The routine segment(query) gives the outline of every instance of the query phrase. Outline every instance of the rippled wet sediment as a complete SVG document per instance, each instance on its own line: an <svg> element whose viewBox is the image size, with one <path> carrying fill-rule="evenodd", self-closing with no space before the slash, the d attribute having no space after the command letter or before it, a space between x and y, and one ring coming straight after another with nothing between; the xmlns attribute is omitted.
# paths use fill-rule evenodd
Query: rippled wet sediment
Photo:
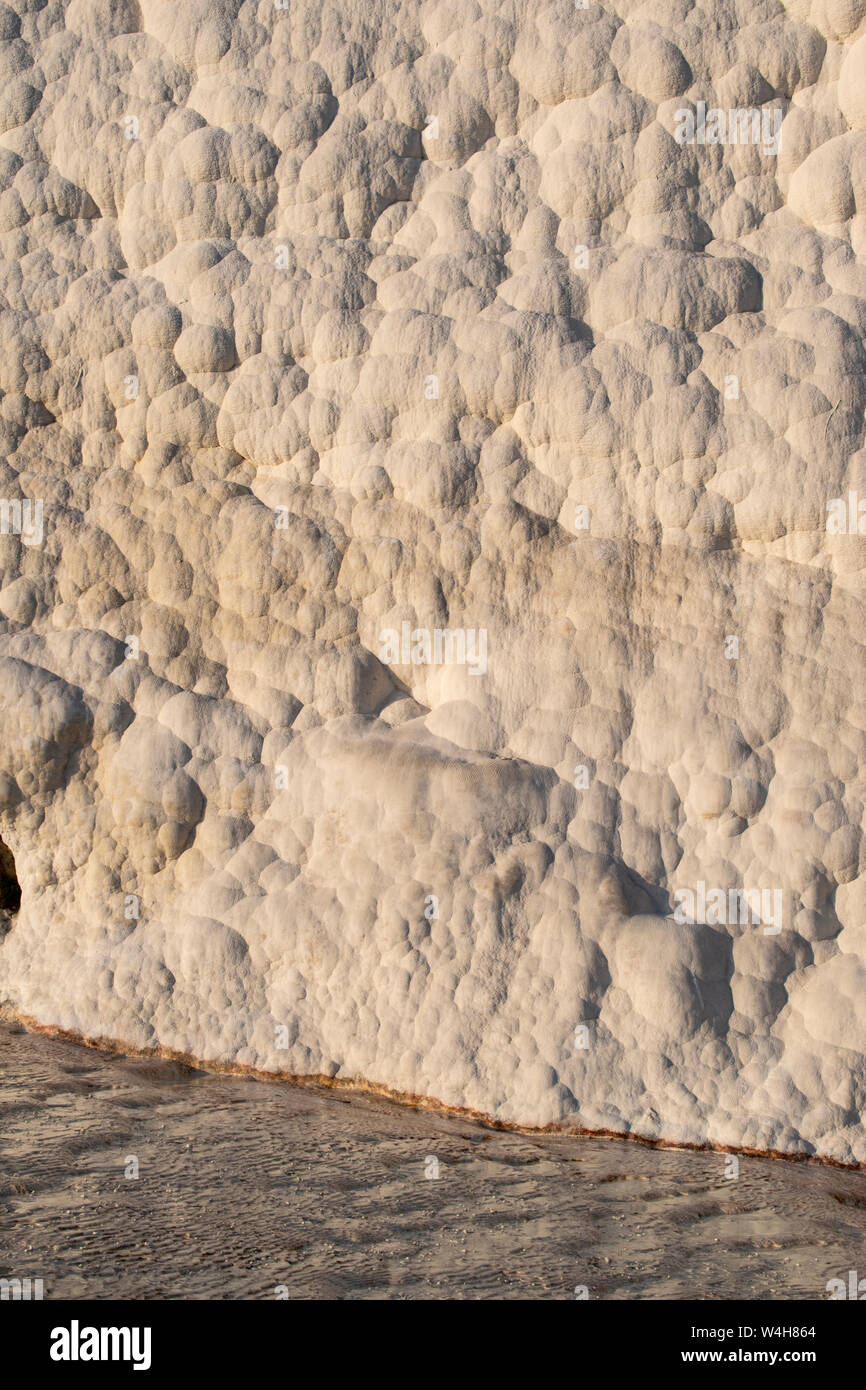
<svg viewBox="0 0 866 1390"><path fill-rule="evenodd" d="M649 1149L636 1143L513 1134L372 1097L204 1074L167 1061L117 1056L0 1024L0 1275L44 1279L45 1298L262 1299L284 1284L293 1299L574 1298L575 1285L586 1285L592 1299L826 1299L826 1282L865 1262L866 1174L776 1160L741 1158L739 1179L725 1179L726 1155ZM138 1181L123 1176L130 1155L139 1160ZM432 1158L439 1163L439 1180L424 1177Z"/></svg>

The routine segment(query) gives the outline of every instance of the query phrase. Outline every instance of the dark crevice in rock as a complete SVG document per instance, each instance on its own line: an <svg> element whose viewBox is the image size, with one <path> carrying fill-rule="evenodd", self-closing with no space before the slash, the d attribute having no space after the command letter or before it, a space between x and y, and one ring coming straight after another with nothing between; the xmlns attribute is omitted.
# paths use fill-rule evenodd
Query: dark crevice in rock
<svg viewBox="0 0 866 1390"><path fill-rule="evenodd" d="M14 859L11 851L2 839L0 839L0 911L7 914L14 914L19 911L21 899L21 889L17 876Z"/></svg>

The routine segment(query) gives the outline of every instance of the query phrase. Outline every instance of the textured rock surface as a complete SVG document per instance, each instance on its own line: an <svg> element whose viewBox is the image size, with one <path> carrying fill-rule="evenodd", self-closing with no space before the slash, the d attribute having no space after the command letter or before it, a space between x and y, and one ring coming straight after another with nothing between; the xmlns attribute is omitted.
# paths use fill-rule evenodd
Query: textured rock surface
<svg viewBox="0 0 866 1390"><path fill-rule="evenodd" d="M45 1024L264 1070L357 1078L528 1125L569 1124L866 1161L866 855L864 849L863 538L827 526L829 500L866 496L866 2L649 4L329 3L222 0L19 0L0 6L0 493L33 503L30 533L0 535L0 835L13 854L22 898L0 946L0 996ZM781 146L678 144L675 113L698 104L782 113ZM385 659L383 632L486 632L486 668ZM732 889L765 890L773 917L708 909Z"/></svg>

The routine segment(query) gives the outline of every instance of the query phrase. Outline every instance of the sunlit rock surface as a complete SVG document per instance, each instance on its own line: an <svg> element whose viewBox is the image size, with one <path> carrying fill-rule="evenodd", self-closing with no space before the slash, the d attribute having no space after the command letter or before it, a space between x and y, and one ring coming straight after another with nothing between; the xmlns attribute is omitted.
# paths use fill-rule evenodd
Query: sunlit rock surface
<svg viewBox="0 0 866 1390"><path fill-rule="evenodd" d="M866 1162L866 940L864 610L866 507L866 2L703 4L328 3L221 0L19 0L0 6L0 673L1 999L42 1024L256 1070L356 1079L529 1126L558 1124Z"/></svg>

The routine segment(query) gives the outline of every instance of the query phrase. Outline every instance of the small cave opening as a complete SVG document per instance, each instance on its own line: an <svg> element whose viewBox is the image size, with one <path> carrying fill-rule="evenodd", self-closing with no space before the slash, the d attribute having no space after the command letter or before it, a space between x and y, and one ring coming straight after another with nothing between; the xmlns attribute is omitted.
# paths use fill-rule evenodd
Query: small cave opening
<svg viewBox="0 0 866 1390"><path fill-rule="evenodd" d="M21 898L21 887L17 876L13 854L4 841L0 838L0 913L10 916L16 914L20 908ZM8 927L12 925L8 920L4 921L0 917L0 929L4 926Z"/></svg>

